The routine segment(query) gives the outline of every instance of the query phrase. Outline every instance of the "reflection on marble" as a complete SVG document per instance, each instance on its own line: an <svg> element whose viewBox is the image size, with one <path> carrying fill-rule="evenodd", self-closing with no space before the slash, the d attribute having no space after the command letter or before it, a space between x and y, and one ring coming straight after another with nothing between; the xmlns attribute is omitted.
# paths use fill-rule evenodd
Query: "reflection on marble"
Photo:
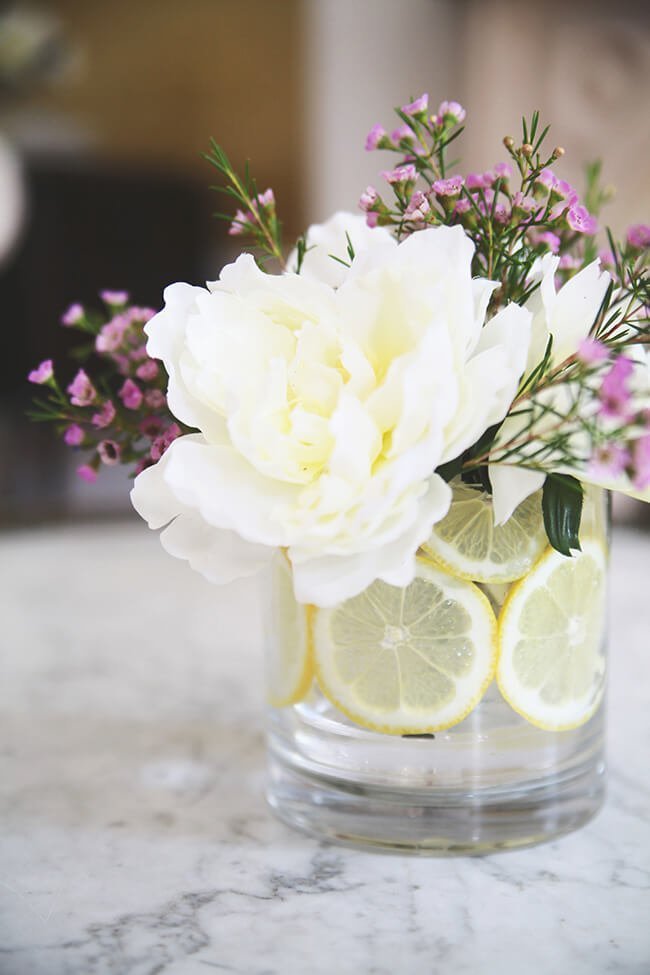
<svg viewBox="0 0 650 975"><path fill-rule="evenodd" d="M486 971L588 975L650 972L650 794L646 758L650 728L647 570L649 539L621 530L614 554L609 803L599 817L581 832L540 848L477 859L426 860L361 853L322 845L275 822L263 803L264 763L259 644L252 585L243 582L219 591L162 552L155 536L137 524L0 535L2 647L0 725L0 972L4 975L204 975L211 971L241 975L348 975L475 975Z"/></svg>

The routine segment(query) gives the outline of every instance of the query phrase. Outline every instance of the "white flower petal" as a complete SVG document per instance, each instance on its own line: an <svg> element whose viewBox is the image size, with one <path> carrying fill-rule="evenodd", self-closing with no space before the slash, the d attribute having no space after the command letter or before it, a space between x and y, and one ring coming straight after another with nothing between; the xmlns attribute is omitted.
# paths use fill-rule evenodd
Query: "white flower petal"
<svg viewBox="0 0 650 975"><path fill-rule="evenodd" d="M299 550L291 548L288 552L293 564L295 594L298 601L326 607L332 606L361 592L378 578L392 585L405 587L413 579L415 572L415 554L419 546L429 537L432 525L447 513L451 499L451 489L439 476L433 475L426 494L419 502L417 514L408 530L392 542L378 549L345 557L325 556L306 558Z"/></svg>
<svg viewBox="0 0 650 975"><path fill-rule="evenodd" d="M546 475L540 472L510 465L494 464L488 464L488 471L493 493L493 513L495 525L502 525L508 520L519 505L529 496L542 487Z"/></svg>

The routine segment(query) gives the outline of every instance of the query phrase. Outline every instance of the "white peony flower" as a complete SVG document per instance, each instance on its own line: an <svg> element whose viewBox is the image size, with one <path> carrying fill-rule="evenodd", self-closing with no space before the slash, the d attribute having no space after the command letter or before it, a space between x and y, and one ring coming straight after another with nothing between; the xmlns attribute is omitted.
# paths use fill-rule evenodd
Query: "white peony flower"
<svg viewBox="0 0 650 975"><path fill-rule="evenodd" d="M165 308L147 325L149 354L162 359L169 374L169 405L177 417L201 433L176 439L159 463L138 475L132 494L133 505L154 529L169 524L160 538L166 548L218 582L256 570L274 547L285 547L293 564L297 599L327 606L357 594L377 578L402 587L414 577L416 550L450 506L450 488L434 470L472 445L487 427L504 418L525 368L531 313L511 304L483 326L493 282L471 279L472 243L460 227L424 229L398 244L391 238L358 253L337 288L318 279L313 265L310 276L263 274L250 255L242 255L205 289L177 283L165 290Z"/></svg>
<svg viewBox="0 0 650 975"><path fill-rule="evenodd" d="M536 263L533 277L540 281L540 285L524 306L532 315L532 329L525 373L530 373L543 357L550 337L552 336L551 363L557 365L577 352L581 340L587 337L598 313L610 280L608 272L600 272L598 259L587 266L556 291L555 278L560 258L548 253ZM493 492L493 505L495 524L503 524L526 498L541 487L545 479L544 473L518 466L503 464L489 464L489 474ZM515 439L525 426L525 419L515 416L507 419L499 432L498 443L502 444ZM546 397L551 407L556 396L566 396L567 390L560 388ZM538 448L539 444L533 441L528 447L531 454ZM557 408L562 409L561 404L556 403Z"/></svg>

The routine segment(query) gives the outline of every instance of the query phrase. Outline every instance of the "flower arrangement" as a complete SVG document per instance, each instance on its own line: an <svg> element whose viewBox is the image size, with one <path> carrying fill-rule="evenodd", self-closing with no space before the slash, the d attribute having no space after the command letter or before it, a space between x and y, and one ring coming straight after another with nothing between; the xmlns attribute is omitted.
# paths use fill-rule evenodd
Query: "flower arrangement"
<svg viewBox="0 0 650 975"><path fill-rule="evenodd" d="M448 155L466 117L460 104L445 100L433 114L426 94L397 110L399 125L391 132L376 124L366 139L366 150L392 152L396 164L382 173L387 188L366 187L360 198L361 216L341 212L305 233L285 257L273 191L259 192L248 172L240 178L216 142L207 156L237 208L229 230L251 246L204 288L178 282L167 287L163 311L132 307L125 292L104 292L102 315L74 305L62 320L85 334L82 357L92 354L101 367L96 378L82 368L64 392L48 359L28 377L46 390L33 415L54 422L68 445L90 454L78 474L92 481L103 464L132 463L136 477L131 501L169 550L217 583L257 571L278 548L287 552L297 601L325 607L355 596L377 580L403 588L414 578L417 553L450 509L454 484L479 485L491 500L495 525L504 525L531 495L541 490L544 528L551 545L565 556L579 550L583 486L592 483L650 500L649 288L650 226L634 226L621 244L607 234L607 248L598 250L598 216L608 194L600 188L598 165L589 167L584 199L552 169L565 150L548 149L538 113L523 122L522 139L504 138L507 159L488 172L460 174Z"/></svg>

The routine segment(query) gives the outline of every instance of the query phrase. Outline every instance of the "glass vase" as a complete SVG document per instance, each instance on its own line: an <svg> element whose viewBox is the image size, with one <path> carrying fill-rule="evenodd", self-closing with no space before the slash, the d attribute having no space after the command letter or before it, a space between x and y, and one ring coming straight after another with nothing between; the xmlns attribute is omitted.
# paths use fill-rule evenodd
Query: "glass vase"
<svg viewBox="0 0 650 975"><path fill-rule="evenodd" d="M468 581L459 584L479 592L495 618L489 649L495 665L481 681L480 693L461 720L433 721L427 731L425 713L411 731L390 726L391 702L386 703L386 723L357 719L341 702L317 653L322 629L318 609L293 603L288 559L280 552L264 583L267 676L270 701L268 716L268 802L282 821L325 840L361 847L428 855L475 855L541 843L576 829L593 817L603 803L605 783L604 734L606 564L608 547L608 500L605 492L592 488L585 494L581 532L583 554L567 559L548 547L522 579L499 585ZM386 625L386 633L372 650L374 662L409 638L409 622L401 617ZM386 586L375 591L403 607L409 596ZM516 693L512 689L506 657L515 661ZM562 568L560 574L545 574L544 565ZM481 659L482 647L473 646L474 661ZM372 713L381 718L381 700Z"/></svg>

